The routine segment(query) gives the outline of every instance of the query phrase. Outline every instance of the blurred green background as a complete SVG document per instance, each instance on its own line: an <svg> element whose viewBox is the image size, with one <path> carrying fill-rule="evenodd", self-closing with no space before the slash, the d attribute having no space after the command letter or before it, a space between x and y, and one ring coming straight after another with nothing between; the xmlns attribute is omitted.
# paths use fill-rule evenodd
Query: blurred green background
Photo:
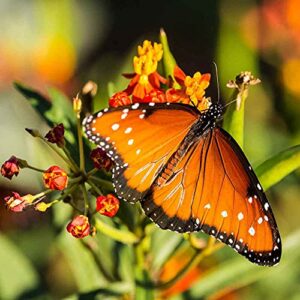
<svg viewBox="0 0 300 300"><path fill-rule="evenodd" d="M48 129L41 119L19 93L13 89L12 82L16 80L38 89L46 95L59 89L71 99L89 79L95 81L99 86L95 109L105 106L108 99L108 83L113 81L118 89L124 89L129 80L121 78L121 72L132 72L132 58L138 44L144 39L158 41L159 28L164 28L168 36L170 47L178 63L188 75L197 71L213 73L212 82L207 95L217 98L217 86L212 61L217 62L220 81L221 98L226 101L232 92L225 85L240 72L247 70L262 80L262 84L252 87L246 104L245 127L245 152L252 164L256 166L281 150L300 143L300 2L296 0L276 1L207 1L189 0L116 1L34 0L29 1L1 0L0 5L0 134L1 140L0 161L6 161L12 154L27 160L33 165L42 168L62 162L40 143L24 132L24 127L37 128L46 133ZM0 299L61 299L79 291L84 293L102 287L103 280L80 244L63 232L59 232L67 210L44 213L30 212L16 214L6 211L1 200L0 237ZM283 259L279 267L265 268L252 265L228 249L223 249L216 258L220 263L211 278L201 266L190 289L172 294L174 299L300 299L300 224L300 181L299 172L295 172L267 192L283 238ZM41 179L35 173L24 170L13 182L0 177L0 193L1 199L12 190L22 193L37 193L42 187ZM163 248L165 233L161 233L156 241L157 265L171 253ZM109 247L109 243L100 234L98 247ZM168 238L176 244L177 234L167 233ZM157 293L156 299L171 298L169 294ZM85 300L94 297L85 293ZM127 273L126 265L119 268Z"/></svg>

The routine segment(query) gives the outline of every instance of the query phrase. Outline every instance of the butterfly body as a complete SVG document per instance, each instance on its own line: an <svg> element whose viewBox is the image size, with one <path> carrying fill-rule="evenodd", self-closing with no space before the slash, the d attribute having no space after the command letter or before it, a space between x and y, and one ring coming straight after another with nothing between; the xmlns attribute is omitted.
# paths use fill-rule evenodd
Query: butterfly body
<svg viewBox="0 0 300 300"><path fill-rule="evenodd" d="M113 170L113 182L116 193L120 198L133 203L139 201L146 215L161 228L179 232L203 231L222 241L253 262L262 265L273 265L279 262L281 251L281 241L275 220L269 204L258 180L243 152L231 136L217 125L217 121L221 117L223 108L218 104L214 104L204 113L189 105L164 103L135 104L130 106L106 109L85 119L84 126L88 138L104 149L116 164Z"/></svg>

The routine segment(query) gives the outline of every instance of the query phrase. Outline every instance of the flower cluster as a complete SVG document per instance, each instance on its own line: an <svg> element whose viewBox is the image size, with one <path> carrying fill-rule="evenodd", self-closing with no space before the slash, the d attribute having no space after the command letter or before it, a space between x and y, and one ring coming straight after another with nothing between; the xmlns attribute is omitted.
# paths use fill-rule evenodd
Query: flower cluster
<svg viewBox="0 0 300 300"><path fill-rule="evenodd" d="M129 105L136 102L141 103L156 102L161 103L168 102L190 104L195 106L200 110L206 110L210 105L210 99L205 97L205 89L209 86L210 76L208 73L204 74L197 72L192 76L186 75L182 69L175 65L173 73L173 80L167 79L160 75L157 70L159 61L163 58L163 49L161 44L155 43L145 40L141 46L137 48L138 55L133 57L133 63L134 73L130 74L124 74L125 77L131 80L125 90L120 91L114 94L109 100L109 106L114 107Z"/></svg>
<svg viewBox="0 0 300 300"><path fill-rule="evenodd" d="M57 145L56 151L61 148L64 154L64 159L69 165L70 169L68 172L56 165L52 165L46 170L39 169L30 165L24 160L13 156L2 164L1 171L1 175L11 180L13 176L17 176L22 168L28 168L40 172L46 190L38 194L34 195L29 194L22 196L16 192L12 192L12 194L4 198L5 205L11 212L22 212L28 208L33 207L36 211L44 212L54 204L66 199L68 195L77 188L82 187L85 181L95 188L94 192L101 194L94 198L95 205L87 204L87 208L80 214L75 216L69 223L66 228L71 235L77 238L83 238L89 235L94 235L96 229L91 226L91 219L93 214L90 210L92 206L96 206L95 212L105 216L112 217L117 214L119 207L119 201L114 195L110 194L106 196L102 195L100 190L92 183L94 173L101 169L110 170L112 162L103 150L98 148L91 151L90 156L95 168L89 172L81 171L70 156L66 146L64 135L65 130L63 124L58 124L51 129L44 137L36 130L26 129L32 136L41 138L45 143ZM42 202L46 195L58 190L61 193L57 200ZM80 109L78 104L79 99L75 97L74 111L79 117ZM79 201L75 201L72 206L80 205ZM76 210L81 211L77 207Z"/></svg>
<svg viewBox="0 0 300 300"><path fill-rule="evenodd" d="M66 141L64 124L60 123L49 130L44 137L37 129L25 129L34 137L40 139L61 157L67 166L63 168L57 165L52 165L45 170L32 166L25 160L13 156L4 163L1 168L1 175L9 179L19 174L21 168L27 168L41 173L41 178L45 189L36 195L29 194L22 196L16 192L4 198L5 205L11 212L20 212L32 208L43 213L53 205L59 203L69 203L73 208L74 215L67 225L67 231L76 238L83 238L89 235L95 235L96 227L91 224L99 224L99 214L111 218L116 216L120 206L120 202L112 193L112 186L111 181L96 176L97 171L108 177L113 163L104 150L97 148L90 151L90 165L94 165L92 170L86 170L86 161L85 163L84 147L81 126L82 113L86 107L84 100L93 99L98 87L90 81L73 100L74 119L77 123L79 162L70 154L77 152L69 149L70 144ZM190 104L201 110L207 110L210 104L210 99L205 97L205 89L209 86L210 75L197 72L192 76L187 75L174 63L173 68L173 73L162 76L158 71L158 65L165 58L162 44L146 40L137 48L137 54L133 59L133 65L134 73L123 75L131 81L125 89L114 94L109 100L109 106L114 107L128 105L134 103L145 103L152 102L161 103L168 102ZM53 199L51 202L51 193L53 193Z"/></svg>

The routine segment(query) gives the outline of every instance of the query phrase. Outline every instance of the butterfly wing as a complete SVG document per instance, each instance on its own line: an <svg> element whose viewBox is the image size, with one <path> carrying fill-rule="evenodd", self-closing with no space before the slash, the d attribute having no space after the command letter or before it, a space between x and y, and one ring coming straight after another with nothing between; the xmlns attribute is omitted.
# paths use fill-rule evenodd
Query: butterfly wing
<svg viewBox="0 0 300 300"><path fill-rule="evenodd" d="M275 220L272 211L258 180L245 156L240 148L230 135L220 128L216 128L208 131L196 142L190 146L183 156L178 153L172 156L161 171L142 203L142 207L147 215L162 228L181 232L202 231L215 237L230 246L253 262L262 265L273 265L279 262L281 254L281 241Z"/></svg>
<svg viewBox="0 0 300 300"><path fill-rule="evenodd" d="M105 150L115 163L115 165L112 170L113 174L113 183L117 194L125 200L131 202L135 202L141 200L153 182L159 172L179 145L199 115L198 111L192 107L180 104L160 104L156 103L142 104L137 103L130 106L124 106L115 108L105 109L92 116L87 117L83 123L85 131L89 139Z"/></svg>

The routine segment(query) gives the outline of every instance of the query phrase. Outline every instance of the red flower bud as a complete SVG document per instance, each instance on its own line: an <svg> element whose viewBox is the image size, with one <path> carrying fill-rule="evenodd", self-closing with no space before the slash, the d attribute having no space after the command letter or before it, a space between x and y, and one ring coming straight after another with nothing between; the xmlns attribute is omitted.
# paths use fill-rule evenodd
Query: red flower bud
<svg viewBox="0 0 300 300"><path fill-rule="evenodd" d="M32 203L33 199L34 199L32 195L29 194L22 197L17 193L16 192L12 192L12 194L14 195L5 197L4 200L6 203L6 207L10 210L14 212L20 212L24 210L28 205Z"/></svg>
<svg viewBox="0 0 300 300"><path fill-rule="evenodd" d="M19 172L20 169L18 160L15 156L11 156L10 159L4 162L1 168L1 175L9 179L11 179L14 175L17 176Z"/></svg>
<svg viewBox="0 0 300 300"><path fill-rule="evenodd" d="M45 186L50 189L55 190L62 190L66 188L68 182L68 178L66 173L64 170L57 166L51 166L50 168L46 170L43 174L43 178Z"/></svg>
<svg viewBox="0 0 300 300"><path fill-rule="evenodd" d="M67 226L67 231L77 238L83 238L89 235L90 233L90 226L89 221L87 217L83 215L79 215L75 217L74 218Z"/></svg>
<svg viewBox="0 0 300 300"><path fill-rule="evenodd" d="M115 93L111 98L110 96L109 102L109 106L111 107L115 107L128 105L132 104L132 102L127 93L123 91Z"/></svg>
<svg viewBox="0 0 300 300"><path fill-rule="evenodd" d="M45 136L48 142L56 144L57 146L61 148L64 147L65 143L64 136L64 125L61 123L52 128Z"/></svg>
<svg viewBox="0 0 300 300"><path fill-rule="evenodd" d="M97 197L96 202L96 210L101 214L106 216L111 217L115 216L119 209L119 201L116 197L111 194L106 195L108 196L101 196Z"/></svg>
<svg viewBox="0 0 300 300"><path fill-rule="evenodd" d="M107 170L105 171L109 171L112 165L112 161L111 160L107 155L105 151L104 151L100 148L96 148L92 150L90 154L90 157L92 160L95 168L99 169L103 168Z"/></svg>

